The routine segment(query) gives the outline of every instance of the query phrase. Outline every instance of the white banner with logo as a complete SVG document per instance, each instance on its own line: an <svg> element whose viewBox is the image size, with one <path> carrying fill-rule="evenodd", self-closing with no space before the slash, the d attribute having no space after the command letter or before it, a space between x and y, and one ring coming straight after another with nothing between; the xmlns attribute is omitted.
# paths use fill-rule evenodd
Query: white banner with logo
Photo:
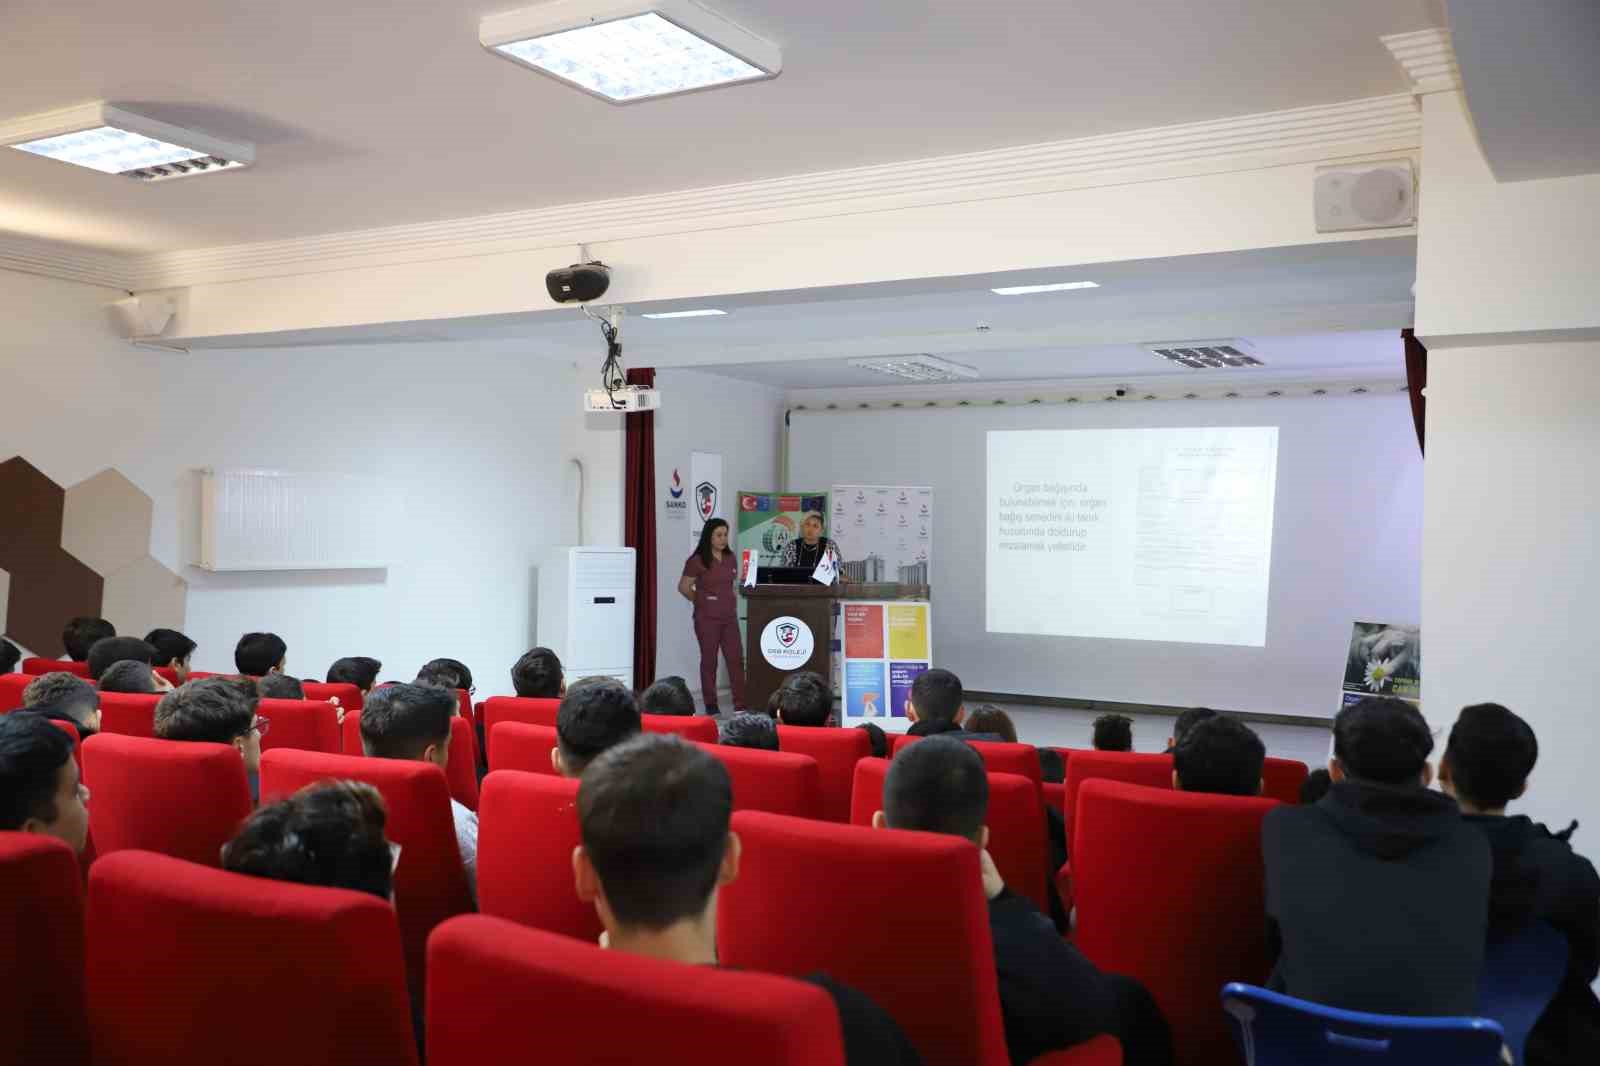
<svg viewBox="0 0 1600 1066"><path fill-rule="evenodd" d="M723 458L721 453L691 452L687 490L691 520L689 525L691 549L698 545L702 529L708 520L718 517L726 518L723 496Z"/></svg>
<svg viewBox="0 0 1600 1066"><path fill-rule="evenodd" d="M927 486L833 485L828 533L840 550L842 573L856 582L884 582L921 585L931 584L931 551L933 524L933 490Z"/></svg>

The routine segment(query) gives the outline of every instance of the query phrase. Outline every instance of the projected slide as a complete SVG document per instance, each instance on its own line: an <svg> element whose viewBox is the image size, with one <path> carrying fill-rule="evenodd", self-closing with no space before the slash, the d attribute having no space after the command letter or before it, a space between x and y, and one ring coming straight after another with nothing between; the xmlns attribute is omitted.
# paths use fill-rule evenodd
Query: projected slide
<svg viewBox="0 0 1600 1066"><path fill-rule="evenodd" d="M989 632L1252 646L1265 645L1278 431L1275 426L1112 430L992 431L987 434L986 628Z"/></svg>

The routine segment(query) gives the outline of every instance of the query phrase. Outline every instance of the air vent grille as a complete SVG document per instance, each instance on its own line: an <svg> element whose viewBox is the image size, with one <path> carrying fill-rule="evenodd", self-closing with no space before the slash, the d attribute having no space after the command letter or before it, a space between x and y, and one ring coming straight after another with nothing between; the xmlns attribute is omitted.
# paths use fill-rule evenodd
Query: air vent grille
<svg viewBox="0 0 1600 1066"><path fill-rule="evenodd" d="M1250 353L1245 342L1237 340L1215 340L1209 341L1167 342L1146 345L1147 350L1174 364L1195 370L1251 368L1264 365L1262 361Z"/></svg>
<svg viewBox="0 0 1600 1066"><path fill-rule="evenodd" d="M852 366L910 381L925 383L951 382L977 378L979 373L973 368L924 354L906 355L880 358L851 360Z"/></svg>

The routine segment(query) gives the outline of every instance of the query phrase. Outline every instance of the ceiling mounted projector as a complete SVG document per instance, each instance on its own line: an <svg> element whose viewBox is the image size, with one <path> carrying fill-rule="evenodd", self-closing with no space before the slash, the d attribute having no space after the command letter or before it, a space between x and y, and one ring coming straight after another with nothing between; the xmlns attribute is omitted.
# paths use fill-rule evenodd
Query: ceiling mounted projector
<svg viewBox="0 0 1600 1066"><path fill-rule="evenodd" d="M551 271L546 276L547 292L556 303L587 302L597 299L605 294L609 287L609 268L598 260Z"/></svg>

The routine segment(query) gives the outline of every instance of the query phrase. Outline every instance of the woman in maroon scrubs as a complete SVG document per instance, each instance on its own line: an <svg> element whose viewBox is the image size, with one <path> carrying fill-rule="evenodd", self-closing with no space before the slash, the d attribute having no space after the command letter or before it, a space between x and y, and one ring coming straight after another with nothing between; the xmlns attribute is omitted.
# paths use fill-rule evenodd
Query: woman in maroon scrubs
<svg viewBox="0 0 1600 1066"><path fill-rule="evenodd" d="M736 592L738 565L735 554L728 546L729 528L725 519L713 518L705 523L696 549L686 562L678 587L679 593L694 604L693 623L700 650L700 673L704 703L708 714L718 714L717 693L717 657L719 648L727 663L736 711L743 708L745 683L743 655L738 624Z"/></svg>

